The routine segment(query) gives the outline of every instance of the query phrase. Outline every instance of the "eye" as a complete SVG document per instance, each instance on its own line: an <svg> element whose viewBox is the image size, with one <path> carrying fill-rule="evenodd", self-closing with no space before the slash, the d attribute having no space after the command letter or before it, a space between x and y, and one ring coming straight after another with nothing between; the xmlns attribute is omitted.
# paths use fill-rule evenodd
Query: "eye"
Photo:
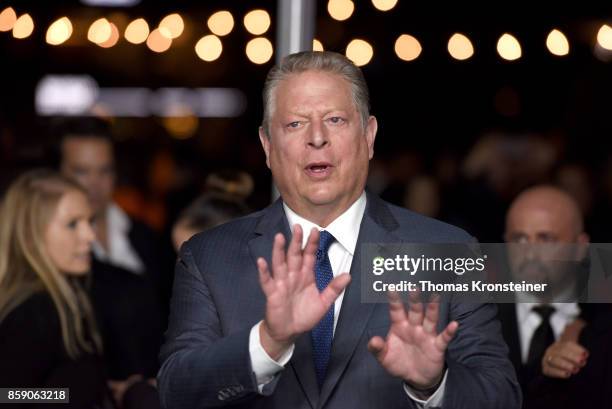
<svg viewBox="0 0 612 409"><path fill-rule="evenodd" d="M333 124L341 124L345 122L343 118L338 116L333 116L328 119L329 122Z"/></svg>
<svg viewBox="0 0 612 409"><path fill-rule="evenodd" d="M546 243L553 243L557 242L557 238L556 235L550 233L544 232L538 234L538 238L539 242Z"/></svg>
<svg viewBox="0 0 612 409"><path fill-rule="evenodd" d="M508 242L513 243L523 243L523 244L528 242L528 239L525 235L521 234L515 234L513 235L512 235L508 238Z"/></svg>
<svg viewBox="0 0 612 409"><path fill-rule="evenodd" d="M288 129L289 128L298 128L300 126L300 122L298 121L294 121L287 124Z"/></svg>
<svg viewBox="0 0 612 409"><path fill-rule="evenodd" d="M78 220L74 219L72 220L71 220L67 223L67 227L72 230L76 229L78 224Z"/></svg>

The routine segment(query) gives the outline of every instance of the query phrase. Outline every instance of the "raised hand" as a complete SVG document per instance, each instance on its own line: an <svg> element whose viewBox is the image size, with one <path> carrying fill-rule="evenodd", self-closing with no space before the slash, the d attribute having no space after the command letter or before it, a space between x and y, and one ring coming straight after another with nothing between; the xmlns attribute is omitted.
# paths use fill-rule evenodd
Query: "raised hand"
<svg viewBox="0 0 612 409"><path fill-rule="evenodd" d="M456 333L458 326L457 321L453 321L439 334L435 333L439 317L439 299L433 299L428 305L425 311L417 293L410 293L410 306L407 311L398 293L389 292L389 308L391 324L386 339L376 336L369 341L368 348L375 356L381 365L392 375L400 378L410 385L418 389L428 389L439 383L443 375L445 354L448 345Z"/></svg>
<svg viewBox="0 0 612 409"><path fill-rule="evenodd" d="M586 364L588 356L588 351L578 343L579 336L582 330L587 324L584 320L578 318L566 326L563 332L558 340L547 348L542 359L542 371L544 375L554 378L567 378L574 374L577 374Z"/></svg>
<svg viewBox="0 0 612 409"><path fill-rule="evenodd" d="M563 379L568 378L572 375L577 374L586 364L588 356L588 351L576 342L571 341L559 340L548 347L542 358L542 370L543 374L549 377Z"/></svg>
<svg viewBox="0 0 612 409"><path fill-rule="evenodd" d="M338 297L350 282L350 275L345 273L339 275L332 280L324 291L320 293L316 285L314 269L319 241L319 231L313 227L304 250L301 249L303 234L301 227L296 224L293 230L293 237L285 254L285 237L280 233L275 236L272 253L272 273L264 258L258 258L257 263L259 274L260 284L266 297L266 309L264 321L260 327L260 338L263 347L271 358L277 359L286 351L299 335L310 330L315 327Z"/></svg>

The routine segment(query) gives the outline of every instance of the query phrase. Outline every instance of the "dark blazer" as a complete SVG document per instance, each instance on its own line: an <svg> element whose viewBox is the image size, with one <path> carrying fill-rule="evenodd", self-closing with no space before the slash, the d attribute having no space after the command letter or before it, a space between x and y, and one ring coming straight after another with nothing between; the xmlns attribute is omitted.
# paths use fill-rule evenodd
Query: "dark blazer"
<svg viewBox="0 0 612 409"><path fill-rule="evenodd" d="M104 343L104 352L110 379L122 380L133 374L141 374L147 378L154 377L159 367L157 360L163 332L161 311L153 285L146 276L137 275L123 269L94 259L92 266L92 275L90 294L97 321Z"/></svg>
<svg viewBox="0 0 612 409"><path fill-rule="evenodd" d="M128 238L131 244L145 266L145 274L152 282L157 292L161 291L161 287L164 283L164 273L161 268L161 250L160 240L157 233L143 223L131 217L130 218L131 227L128 233Z"/></svg>
<svg viewBox="0 0 612 409"><path fill-rule="evenodd" d="M105 355L110 379L122 380L133 374L141 374L147 378L154 377L159 368L158 357L163 331L166 326L167 309L160 301L159 281L160 277L159 270L160 266L156 235L152 230L142 223L130 218L131 227L128 233L130 243L145 266L144 273L139 275L118 266L93 258L91 283L89 288L93 306L104 343Z"/></svg>
<svg viewBox="0 0 612 409"><path fill-rule="evenodd" d="M352 282L346 290L335 333L327 376L320 391L317 385L311 353L310 335L304 334L298 338L292 358L283 371L259 393L251 365L249 351L249 335L251 328L264 317L265 298L259 286L256 260L260 255L270 260L274 233L281 232L289 239L290 231L280 199L264 210L199 234L183 245L176 269L169 326L161 353L162 366L158 375L160 397L163 407L192 409L213 407L306 409L311 408L416 408L405 392L401 380L390 376L367 350L368 340L375 335L386 336L389 326L388 305L361 303L360 264L361 245L365 243L431 243L466 242L473 239L459 229L391 205L368 193L367 203L351 268ZM449 346L446 359L448 370L444 408L519 408L521 399L520 391L502 339L495 306L487 304L461 304L450 301L441 304L439 331L453 319L460 322L459 331Z"/></svg>
<svg viewBox="0 0 612 409"><path fill-rule="evenodd" d="M521 360L520 344L515 304L499 304L499 317L502 324L502 331L509 348L509 356L517 372L519 382L523 391L523 408L528 409L577 409L585 407L603 408L612 407L612 353L610 346L612 342L612 309L609 304L586 304L580 303L581 316L587 323L580 336L579 343L589 351L589 358L585 367L581 369L579 373L567 379L552 378L539 374L528 378Z"/></svg>
<svg viewBox="0 0 612 409"><path fill-rule="evenodd" d="M503 337L508 346L509 352L509 357L518 375L522 370L523 365L522 362L520 342L520 336L518 326L516 310L516 304L512 303L502 303L498 305L498 316L501 324ZM519 375L518 378L519 382L522 387L523 381Z"/></svg>

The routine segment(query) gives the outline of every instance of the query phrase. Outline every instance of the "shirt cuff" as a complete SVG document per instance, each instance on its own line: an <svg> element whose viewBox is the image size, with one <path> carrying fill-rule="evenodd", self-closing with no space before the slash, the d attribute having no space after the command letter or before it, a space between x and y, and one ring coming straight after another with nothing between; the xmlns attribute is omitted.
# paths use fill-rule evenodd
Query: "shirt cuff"
<svg viewBox="0 0 612 409"><path fill-rule="evenodd" d="M412 388L406 383L404 381L404 389L408 396L416 403L419 408L426 409L442 406L445 388L445 385L448 373L448 368L444 374L443 378L440 384L436 390L429 398L425 400L418 398L418 392Z"/></svg>
<svg viewBox="0 0 612 409"><path fill-rule="evenodd" d="M292 356L295 346L294 344L282 355L278 361L273 360L266 352L261 344L260 337L260 332L261 321L251 329L249 337L249 350L252 369L255 375L259 390L261 392L264 386L271 381L272 381L275 375L284 369L284 366L288 363Z"/></svg>

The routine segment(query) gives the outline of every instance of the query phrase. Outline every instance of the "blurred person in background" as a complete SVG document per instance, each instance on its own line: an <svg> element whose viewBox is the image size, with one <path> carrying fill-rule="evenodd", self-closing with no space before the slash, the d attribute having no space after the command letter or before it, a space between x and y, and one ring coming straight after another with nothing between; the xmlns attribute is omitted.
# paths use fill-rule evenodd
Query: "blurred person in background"
<svg viewBox="0 0 612 409"><path fill-rule="evenodd" d="M65 407L92 408L103 403L106 396L104 363L101 358L102 343L90 301L83 287L83 281L88 275L91 265L91 251L95 236L91 224L93 213L88 201L87 193L76 183L52 171L35 170L24 174L9 187L0 210L0 321L0 387L70 387L70 403Z"/></svg>
<svg viewBox="0 0 612 409"><path fill-rule="evenodd" d="M601 362L609 352L595 352L602 339L601 334L610 331L610 314L604 314L606 309L594 304L585 304L583 281L586 271L585 248L579 245L589 244L589 237L584 230L582 211L575 199L560 188L544 185L539 185L526 190L515 199L510 207L506 220L505 242L528 246L518 257L509 257L512 269L519 279L535 282L546 282L555 290L539 298L518 294L516 304L499 304L499 314L504 336L509 346L511 360L515 366L524 395L524 408L552 408L609 407L587 404L600 398L602 391L588 392L584 388L589 382L575 380L575 376L586 371L580 378L592 378L590 382L597 379L588 373L605 372ZM592 335L595 340L586 342L579 341L580 332L587 322L592 324L586 332L587 339ZM568 263L569 269L562 268L567 264L560 264L558 260L583 260L578 263ZM562 253L550 253L556 249L561 249Z"/></svg>
<svg viewBox="0 0 612 409"><path fill-rule="evenodd" d="M420 174L424 166L423 162L424 160L420 153L412 151L400 151L394 153L391 157L387 159L383 167L386 179L383 186L379 187L381 198L397 205L402 205L404 200L404 193L406 189L406 184L414 177Z"/></svg>
<svg viewBox="0 0 612 409"><path fill-rule="evenodd" d="M171 230L171 239L174 252L171 257L175 260L182 244L196 234L243 216L251 212L245 201L252 194L254 183L251 176L244 172L232 170L211 173L207 178L205 184L205 192L198 197L186 208L179 215ZM164 300L169 303L174 275L172 270L168 275L168 284L164 287L169 290L164 295Z"/></svg>
<svg viewBox="0 0 612 409"><path fill-rule="evenodd" d="M105 352L112 390L117 401L122 401L124 393L131 386L139 382L148 382L152 387L158 367L157 356L164 326L164 307L161 302L157 240L153 231L124 212L113 200L115 184L115 155L109 127L105 121L97 118L76 118L63 121L56 126L55 161L62 174L75 179L88 193L96 219L95 229L97 237L92 246L93 254L91 296L105 346Z"/></svg>
<svg viewBox="0 0 612 409"><path fill-rule="evenodd" d="M435 218L439 218L441 206L441 195L440 186L437 180L432 176L423 174L413 177L406 186L406 190L404 194L403 206L408 209L429 217Z"/></svg>
<svg viewBox="0 0 612 409"><path fill-rule="evenodd" d="M116 178L116 169L114 148L109 126L104 120L96 118L78 118L62 121L57 127L56 132L58 140L55 146L55 162L62 174L74 178L88 192L96 219L96 241L93 247L96 259L120 268L129 273L146 276L153 280L158 278L158 267L156 257L156 236L150 228L131 217L113 201Z"/></svg>
<svg viewBox="0 0 612 409"><path fill-rule="evenodd" d="M194 200L179 216L172 229L172 240L174 248L177 252L181 245L195 234L245 215L251 212L245 201L252 192L254 184L250 175L244 172L229 170L228 171L216 172L209 175L206 181L206 192Z"/></svg>

